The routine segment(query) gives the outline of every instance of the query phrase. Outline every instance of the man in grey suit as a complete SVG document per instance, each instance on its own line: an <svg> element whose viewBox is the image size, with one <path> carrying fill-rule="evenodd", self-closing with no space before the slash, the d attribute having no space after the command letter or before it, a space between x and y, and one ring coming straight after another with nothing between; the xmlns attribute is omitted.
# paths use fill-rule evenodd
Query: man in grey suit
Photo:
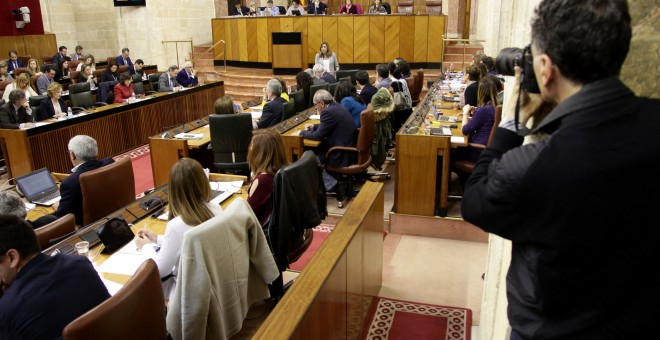
<svg viewBox="0 0 660 340"><path fill-rule="evenodd" d="M23 90L17 89L10 92L9 97L9 101L0 107L0 128L7 129L20 129L31 128L35 126L25 93Z"/></svg>
<svg viewBox="0 0 660 340"><path fill-rule="evenodd" d="M36 84L39 96L40 95L46 94L48 86L53 83L56 72L52 65L45 65L43 74L37 79Z"/></svg>
<svg viewBox="0 0 660 340"><path fill-rule="evenodd" d="M162 73L159 79L159 84L158 88L159 92L174 92L178 91L182 88L176 80L176 78L179 68L176 64L169 67L167 72Z"/></svg>

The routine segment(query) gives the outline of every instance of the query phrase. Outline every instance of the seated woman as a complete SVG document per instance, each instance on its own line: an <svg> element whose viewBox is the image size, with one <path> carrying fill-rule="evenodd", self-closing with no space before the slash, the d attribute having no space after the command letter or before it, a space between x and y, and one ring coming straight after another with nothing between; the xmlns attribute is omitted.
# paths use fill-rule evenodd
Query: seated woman
<svg viewBox="0 0 660 340"><path fill-rule="evenodd" d="M114 103L121 103L130 98L134 96L134 88L132 83L133 81L131 74L128 72L126 72L121 74L119 83L114 86L114 94L115 96Z"/></svg>
<svg viewBox="0 0 660 340"><path fill-rule="evenodd" d="M345 4L342 5L339 13L342 14L359 14L356 6L352 4L352 0L345 0Z"/></svg>
<svg viewBox="0 0 660 340"><path fill-rule="evenodd" d="M95 59L93 55L89 54L85 55L84 60L77 65L76 71L82 71L84 67L84 66L88 65L91 67L92 73L96 70L95 65Z"/></svg>
<svg viewBox="0 0 660 340"><path fill-rule="evenodd" d="M40 121L52 118L59 118L67 115L68 108L61 97L62 95L62 87L58 82L53 82L48 86L47 90L47 94L48 98L41 101L39 113L35 120Z"/></svg>
<svg viewBox="0 0 660 340"><path fill-rule="evenodd" d="M307 72L303 71L300 71L296 76L296 81L297 89L303 91L305 103L305 107L310 101L310 88L313 84L313 78Z"/></svg>
<svg viewBox="0 0 660 340"><path fill-rule="evenodd" d="M99 82L114 81L119 81L118 66L113 62L108 65L108 66L103 72L101 76L101 81Z"/></svg>
<svg viewBox="0 0 660 340"><path fill-rule="evenodd" d="M477 106L477 101L478 83L481 78L481 72L478 66L474 64L467 66L463 79L463 83L467 85L466 86L461 96L461 99L459 103L454 103L454 108L461 108L466 105Z"/></svg>
<svg viewBox="0 0 660 340"><path fill-rule="evenodd" d="M279 133L271 129L254 130L247 156L247 160L249 164L253 179L248 190L248 202L262 225L267 221L273 208L272 201L273 183L275 175L279 169L288 164L286 160L283 141Z"/></svg>
<svg viewBox="0 0 660 340"><path fill-rule="evenodd" d="M69 63L68 59L61 59L58 63L58 64L55 77L56 81L58 81L69 78Z"/></svg>
<svg viewBox="0 0 660 340"><path fill-rule="evenodd" d="M85 65L79 75L78 82L79 83L89 82L90 84L90 88L95 88L97 84L92 69L90 65Z"/></svg>
<svg viewBox="0 0 660 340"><path fill-rule="evenodd" d="M293 0L290 7L288 9L286 15L290 16L293 15L297 15L297 14L293 12L295 11L299 12L300 15L305 15L306 13L304 7L305 6L300 5L300 0Z"/></svg>
<svg viewBox="0 0 660 340"><path fill-rule="evenodd" d="M363 101L357 93L355 87L350 82L344 81L340 81L337 86L334 95L334 100L339 103L347 109L350 113L353 118L357 127L360 128L360 113L367 108Z"/></svg>
<svg viewBox="0 0 660 340"><path fill-rule="evenodd" d="M27 65L26 72L30 77L35 76L39 76L43 74L40 70L40 66L37 60L35 59L30 59Z"/></svg>
<svg viewBox="0 0 660 340"><path fill-rule="evenodd" d="M375 0L370 6L368 12L368 13L373 14L379 14L377 13L387 14L387 10L383 5L381 0Z"/></svg>
<svg viewBox="0 0 660 340"><path fill-rule="evenodd" d="M167 301L174 292L176 283L177 269L182 248L184 234L195 227L220 214L222 210L221 206L210 204L211 192L209 181L200 164L195 160L188 158L181 158L173 167L170 174L168 183L169 201L169 220L166 226L165 234L157 236L149 230L139 230L135 240L136 247L142 251L145 256L154 260L157 264L163 286L163 292ZM157 246L160 246L160 251L156 252Z"/></svg>
<svg viewBox="0 0 660 340"><path fill-rule="evenodd" d="M0 81L13 80L15 79L8 73L8 65L6 61L0 61Z"/></svg>
<svg viewBox="0 0 660 340"><path fill-rule="evenodd" d="M215 101L214 106L214 113L218 115L225 114L233 114L241 111L241 106L237 104L234 104L230 96L226 95ZM210 144L209 147L210 150Z"/></svg>
<svg viewBox="0 0 660 340"><path fill-rule="evenodd" d="M30 96L37 96L37 94L30 85L30 79L29 75L25 73L22 73L18 76L17 76L13 83L7 85L3 94L2 98L7 102L9 101L9 96L10 92L16 89L22 89L25 93L26 98L28 101Z"/></svg>

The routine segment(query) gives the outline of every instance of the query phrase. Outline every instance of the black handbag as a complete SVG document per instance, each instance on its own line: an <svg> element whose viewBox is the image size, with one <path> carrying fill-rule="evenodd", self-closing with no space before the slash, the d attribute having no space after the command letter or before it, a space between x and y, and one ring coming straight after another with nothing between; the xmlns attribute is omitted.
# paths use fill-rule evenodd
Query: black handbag
<svg viewBox="0 0 660 340"><path fill-rule="evenodd" d="M111 219L102 226L96 230L97 235L105 247L102 253L105 254L111 254L122 247L133 239L135 235L128 224L123 218L122 216L118 216Z"/></svg>

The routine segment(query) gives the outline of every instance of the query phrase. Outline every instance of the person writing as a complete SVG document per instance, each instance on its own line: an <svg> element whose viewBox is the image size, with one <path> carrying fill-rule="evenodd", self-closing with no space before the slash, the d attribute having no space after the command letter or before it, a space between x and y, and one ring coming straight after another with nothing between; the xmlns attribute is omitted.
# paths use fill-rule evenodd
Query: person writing
<svg viewBox="0 0 660 340"><path fill-rule="evenodd" d="M327 14L327 5L319 0L314 0L308 4L308 8L307 13L310 14L319 15L323 15Z"/></svg>
<svg viewBox="0 0 660 340"><path fill-rule="evenodd" d="M35 126L33 122L32 111L30 108L24 91L17 89L10 92L9 97L9 101L1 106L0 107L0 128L7 129L24 129L31 128Z"/></svg>
<svg viewBox="0 0 660 340"><path fill-rule="evenodd" d="M252 175L252 179L248 191L248 202L263 227L273 210L272 197L274 178L277 171L288 164L285 154L283 141L279 133L270 129L259 130L254 131L247 155L247 160L249 164Z"/></svg>
<svg viewBox="0 0 660 340"><path fill-rule="evenodd" d="M127 65L128 67L128 72L131 74L135 74L135 71L133 63L130 58L130 50L126 47L125 46L122 50L120 55L115 58L115 61L116 65L120 66Z"/></svg>
<svg viewBox="0 0 660 340"><path fill-rule="evenodd" d="M306 14L304 7L305 6L300 5L300 0L293 0L290 7L288 9L286 15L290 16L295 15L302 15Z"/></svg>
<svg viewBox="0 0 660 340"><path fill-rule="evenodd" d="M128 72L126 72L121 74L119 83L114 86L114 93L115 97L114 99L114 103L122 103L130 98L135 96L134 92L134 88L132 83L133 81L131 74Z"/></svg>
<svg viewBox="0 0 660 340"><path fill-rule="evenodd" d="M531 23L531 46L512 55L504 51L497 58L498 63L505 60L506 72L515 74L504 102L501 121L489 145L482 153L467 184L461 208L464 219L487 232L511 240L510 261L506 282L511 339L646 339L657 318L654 309L660 302L660 276L653 270L660 259L657 195L660 184L659 140L656 132L660 130L660 100L637 97L618 77L629 50L633 28L627 0L594 0L572 1L542 0L538 5ZM531 130L525 129L528 120L546 102L557 106ZM633 219L619 214L624 196L626 206L635 207ZM527 145L522 135L546 136ZM514 58L523 61L514 67ZM519 93L525 100L518 102Z"/></svg>
<svg viewBox="0 0 660 340"><path fill-rule="evenodd" d="M0 339L52 339L61 338L63 329L71 322L109 298L110 294L90 261L84 256L57 255L51 256L42 253L33 228L22 218L12 215L0 215Z"/></svg>
<svg viewBox="0 0 660 340"><path fill-rule="evenodd" d="M199 162L189 158L181 158L172 168L168 181L169 203L168 207L169 213L169 218L164 235L155 235L152 231L144 229L139 231L135 238L135 243L138 249L142 251L145 256L154 260L157 264L163 286L164 295L166 300L170 299L175 290L178 264L182 249L184 233L222 213L222 208L218 205L211 204L211 188L207 177ZM161 249L156 252L158 245Z"/></svg>
<svg viewBox="0 0 660 340"><path fill-rule="evenodd" d="M40 121L52 118L58 118L66 116L68 112L68 108L61 97L62 95L62 86L58 83L53 83L48 86L47 93L48 99L42 100L40 104L40 108L38 116L36 118L37 121Z"/></svg>
<svg viewBox="0 0 660 340"><path fill-rule="evenodd" d="M161 74L159 78L158 89L159 92L174 92L178 91L182 88L177 81L176 78L179 68L177 65L171 65L168 69L168 71Z"/></svg>

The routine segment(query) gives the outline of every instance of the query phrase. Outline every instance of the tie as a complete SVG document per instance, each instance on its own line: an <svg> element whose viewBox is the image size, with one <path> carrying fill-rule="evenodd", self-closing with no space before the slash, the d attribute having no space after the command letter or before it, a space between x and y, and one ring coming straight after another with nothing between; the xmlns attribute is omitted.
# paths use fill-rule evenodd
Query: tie
<svg viewBox="0 0 660 340"><path fill-rule="evenodd" d="M18 68L17 63L16 61L12 62L14 63L14 68L13 66L14 69Z"/></svg>
<svg viewBox="0 0 660 340"><path fill-rule="evenodd" d="M169 78L169 87L173 87L172 84L172 78Z"/></svg>

